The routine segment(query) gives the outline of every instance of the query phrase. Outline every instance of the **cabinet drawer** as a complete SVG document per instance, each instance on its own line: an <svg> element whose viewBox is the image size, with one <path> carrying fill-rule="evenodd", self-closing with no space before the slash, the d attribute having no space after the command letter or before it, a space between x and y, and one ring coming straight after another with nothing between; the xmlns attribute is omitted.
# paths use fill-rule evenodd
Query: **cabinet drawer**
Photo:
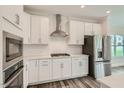
<svg viewBox="0 0 124 93"><path fill-rule="evenodd" d="M37 61L39 62L39 75L38 78L39 76L39 81L44 81L52 79L51 78L51 60L41 60Z"/></svg>
<svg viewBox="0 0 124 93"><path fill-rule="evenodd" d="M51 61L49 60L38 60L40 66L49 66Z"/></svg>

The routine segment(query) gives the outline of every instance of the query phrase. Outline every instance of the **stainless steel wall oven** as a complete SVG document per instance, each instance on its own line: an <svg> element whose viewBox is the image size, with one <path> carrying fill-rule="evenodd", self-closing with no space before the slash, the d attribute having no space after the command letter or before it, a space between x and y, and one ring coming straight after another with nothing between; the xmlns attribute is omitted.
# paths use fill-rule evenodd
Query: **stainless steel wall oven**
<svg viewBox="0 0 124 93"><path fill-rule="evenodd" d="M23 39L20 37L13 34L9 33L5 31L3 31L3 86L7 88L18 88L23 87Z"/></svg>
<svg viewBox="0 0 124 93"><path fill-rule="evenodd" d="M3 72L3 83L5 84L3 84L5 88L22 88L23 86L23 60L10 67Z"/></svg>
<svg viewBox="0 0 124 93"><path fill-rule="evenodd" d="M3 69L5 69L13 64L17 63L18 61L22 60L22 54L23 56L22 50L23 52L22 48L23 50L23 39L20 37L9 33L4 31L3 34L3 47L4 51L3 58L4 56L3 61Z"/></svg>

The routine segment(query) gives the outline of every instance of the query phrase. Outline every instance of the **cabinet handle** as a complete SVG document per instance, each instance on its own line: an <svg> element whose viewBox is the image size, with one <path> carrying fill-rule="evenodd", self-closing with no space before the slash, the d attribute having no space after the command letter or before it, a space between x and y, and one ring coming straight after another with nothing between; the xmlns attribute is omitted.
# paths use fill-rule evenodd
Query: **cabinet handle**
<svg viewBox="0 0 124 93"><path fill-rule="evenodd" d="M26 65L26 72L27 70L27 63Z"/></svg>
<svg viewBox="0 0 124 93"><path fill-rule="evenodd" d="M30 42L30 38L28 36L28 42Z"/></svg>
<svg viewBox="0 0 124 93"><path fill-rule="evenodd" d="M41 61L44 63L49 62L47 61Z"/></svg>
<svg viewBox="0 0 124 93"><path fill-rule="evenodd" d="M61 64L61 68L63 68L63 64Z"/></svg>
<svg viewBox="0 0 124 93"><path fill-rule="evenodd" d="M48 66L48 64L44 64L41 66Z"/></svg>
<svg viewBox="0 0 124 93"><path fill-rule="evenodd" d="M35 67L37 67L39 62L38 63L38 59L35 64Z"/></svg>
<svg viewBox="0 0 124 93"><path fill-rule="evenodd" d="M37 61L35 64L35 67L37 67Z"/></svg>
<svg viewBox="0 0 124 93"><path fill-rule="evenodd" d="M79 40L77 40L77 45L79 42Z"/></svg>
<svg viewBox="0 0 124 93"><path fill-rule="evenodd" d="M73 59L76 60L80 60L78 59Z"/></svg>
<svg viewBox="0 0 124 93"><path fill-rule="evenodd" d="M16 19L15 22L15 23L19 25L20 23L20 18L18 14L15 15L16 18L14 19Z"/></svg>
<svg viewBox="0 0 124 93"><path fill-rule="evenodd" d="M41 43L41 38L39 38L38 42Z"/></svg>
<svg viewBox="0 0 124 93"><path fill-rule="evenodd" d="M82 62L78 63L81 65L79 66L82 66Z"/></svg>

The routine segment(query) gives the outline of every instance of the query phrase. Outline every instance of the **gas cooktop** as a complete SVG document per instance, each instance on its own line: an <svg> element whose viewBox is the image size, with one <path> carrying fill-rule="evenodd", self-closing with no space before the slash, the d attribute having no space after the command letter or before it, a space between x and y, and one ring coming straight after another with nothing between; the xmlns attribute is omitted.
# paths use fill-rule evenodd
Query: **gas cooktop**
<svg viewBox="0 0 124 93"><path fill-rule="evenodd" d="M59 57L66 56L70 56L70 54L64 53L55 53L51 54L51 57Z"/></svg>

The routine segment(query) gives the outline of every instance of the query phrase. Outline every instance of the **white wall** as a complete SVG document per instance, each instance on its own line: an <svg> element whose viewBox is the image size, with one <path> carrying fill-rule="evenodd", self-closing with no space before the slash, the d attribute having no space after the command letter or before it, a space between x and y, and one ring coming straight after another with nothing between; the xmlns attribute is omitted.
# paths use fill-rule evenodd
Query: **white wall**
<svg viewBox="0 0 124 93"><path fill-rule="evenodd" d="M112 61L112 67L123 66L124 66L124 57L120 57L118 58L113 58Z"/></svg>
<svg viewBox="0 0 124 93"><path fill-rule="evenodd" d="M48 46L44 45L24 45L24 56L40 55L44 55L44 56L48 55L52 53L62 53L77 54L81 54L82 52L82 46L71 46L67 44L67 39L63 38L50 38L50 42L49 42Z"/></svg>
<svg viewBox="0 0 124 93"><path fill-rule="evenodd" d="M124 18L124 13L120 14L121 15L117 14L114 16L112 15L108 17L108 20L107 18L109 25L108 23L109 30L109 34L112 35L113 34L124 35L124 20L123 16ZM112 67L119 66L124 66L124 57L116 57L112 58L112 62L111 60L112 64Z"/></svg>
<svg viewBox="0 0 124 93"><path fill-rule="evenodd" d="M121 14L120 14L121 9L119 12L118 10L119 13L118 13L111 15L110 14L108 21L109 19L110 30L110 34L117 34L124 35L124 14L123 9Z"/></svg>

